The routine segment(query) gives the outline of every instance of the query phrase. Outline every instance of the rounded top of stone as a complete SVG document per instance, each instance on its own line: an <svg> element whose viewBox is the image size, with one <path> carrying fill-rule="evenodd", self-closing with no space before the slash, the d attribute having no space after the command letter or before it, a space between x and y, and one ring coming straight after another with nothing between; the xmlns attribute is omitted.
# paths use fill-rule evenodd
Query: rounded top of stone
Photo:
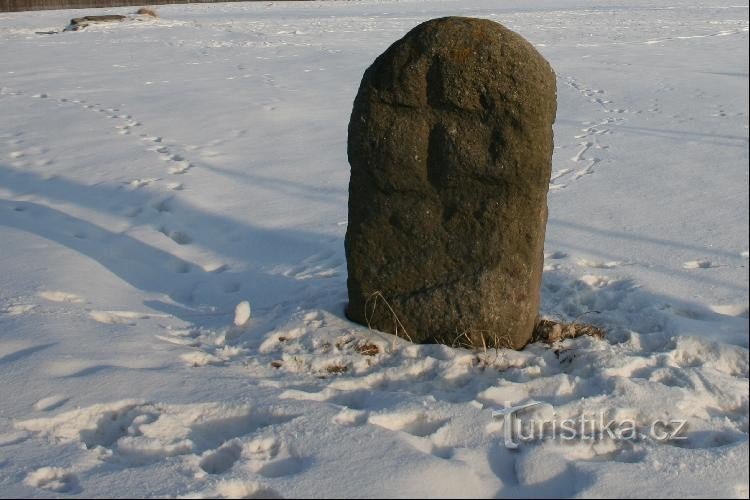
<svg viewBox="0 0 750 500"><path fill-rule="evenodd" d="M518 34L498 23L490 20L466 17L443 17L424 22L414 28L380 55L366 72L362 82L372 90L374 97L382 102L401 106L453 110L481 111L515 102L521 105L519 109L554 117L556 105L555 75L549 64L533 45Z"/></svg>

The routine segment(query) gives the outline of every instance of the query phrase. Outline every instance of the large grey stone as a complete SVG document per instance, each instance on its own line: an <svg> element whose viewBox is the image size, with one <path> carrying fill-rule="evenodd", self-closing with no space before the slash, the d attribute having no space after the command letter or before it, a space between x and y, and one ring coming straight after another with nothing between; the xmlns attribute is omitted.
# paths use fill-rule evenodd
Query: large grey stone
<svg viewBox="0 0 750 500"><path fill-rule="evenodd" d="M404 334L416 342L471 343L521 348L529 341L538 313L553 140L552 129L556 111L556 77L546 60L521 36L490 20L450 17L424 22L395 43L365 71L349 122L348 155L351 168L348 227L346 237L349 303L346 313L351 319L380 330Z"/></svg>

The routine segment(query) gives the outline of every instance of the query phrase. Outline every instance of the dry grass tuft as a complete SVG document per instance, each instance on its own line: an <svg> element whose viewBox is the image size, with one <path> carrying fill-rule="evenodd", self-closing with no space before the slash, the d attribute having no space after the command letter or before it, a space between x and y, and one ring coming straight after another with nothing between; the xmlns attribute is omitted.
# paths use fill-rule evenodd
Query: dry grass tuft
<svg viewBox="0 0 750 500"><path fill-rule="evenodd" d="M338 338L335 344L336 349L340 351L344 351L347 346L355 340L354 337L348 336L345 336Z"/></svg>
<svg viewBox="0 0 750 500"><path fill-rule="evenodd" d="M372 343L365 343L356 346L355 349L360 355L365 356L374 356L380 353L380 348L376 345Z"/></svg>
<svg viewBox="0 0 750 500"><path fill-rule="evenodd" d="M564 323L546 319L542 319L537 324L532 335L532 342L542 342L551 345L566 339L576 338L583 336L590 336L599 339L603 339L606 335L606 331L599 327L590 324L571 322L573 323Z"/></svg>
<svg viewBox="0 0 750 500"><path fill-rule="evenodd" d="M344 373L348 371L348 367L346 365L338 364L333 364L326 367L326 372L330 374L339 374Z"/></svg>
<svg viewBox="0 0 750 500"><path fill-rule="evenodd" d="M413 343L413 342L406 329L387 300L380 291L374 291L368 298L365 304L365 318L368 328L372 331L371 321L375 316L379 306L382 303L390 314L393 325L393 334L397 337L402 337Z"/></svg>
<svg viewBox="0 0 750 500"><path fill-rule="evenodd" d="M433 342L449 346L453 348L461 348L483 353L484 360L483 364L493 364L489 360L490 351L494 351L495 357L499 356L498 351L504 349L515 349L512 340L507 334L489 331L474 330L461 332L451 339L438 337L430 339ZM567 323L546 319L539 320L535 326L530 343L542 342L551 345L566 339L588 336L598 339L603 339L606 335L606 331L602 328L588 323L578 323L578 317L573 322ZM379 290L371 294L365 304L365 317L368 327L372 330L371 320L378 314L385 314L392 322L394 335L413 342L406 329L393 308ZM373 356L380 352L378 347L373 344L367 344L354 347L361 355ZM599 311L589 311L594 314Z"/></svg>
<svg viewBox="0 0 750 500"><path fill-rule="evenodd" d="M439 344L446 345L452 348L464 349L487 353L490 349L512 349L512 343L507 334L502 334L485 330L471 330L458 333L457 336L447 341L445 337L433 337L432 342Z"/></svg>
<svg viewBox="0 0 750 500"><path fill-rule="evenodd" d="M156 11L154 9L146 7L142 7L137 10L136 14L139 15L144 15L156 18L158 15Z"/></svg>

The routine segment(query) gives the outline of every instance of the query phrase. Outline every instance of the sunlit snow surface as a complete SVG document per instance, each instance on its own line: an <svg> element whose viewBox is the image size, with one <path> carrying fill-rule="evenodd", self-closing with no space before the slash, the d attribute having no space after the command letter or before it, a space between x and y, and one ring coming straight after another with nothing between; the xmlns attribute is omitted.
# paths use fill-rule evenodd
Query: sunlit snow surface
<svg viewBox="0 0 750 500"><path fill-rule="evenodd" d="M745 496L748 488L748 6L734 1L488 1L244 3L158 7L159 16L56 34L73 16L133 12L130 8L0 14L0 496L270 497L511 496ZM438 346L414 346L345 321L346 273L343 245L347 213L346 126L361 74L377 55L422 20L448 14L493 18L531 40L558 74L558 109L542 297L545 317L596 322L609 330L607 342L584 339L518 351L478 353ZM687 419L686 440L620 439L533 440L512 451L503 444L503 421L491 415L496 408L536 401L550 403L560 420L591 412L646 427L656 420Z"/></svg>

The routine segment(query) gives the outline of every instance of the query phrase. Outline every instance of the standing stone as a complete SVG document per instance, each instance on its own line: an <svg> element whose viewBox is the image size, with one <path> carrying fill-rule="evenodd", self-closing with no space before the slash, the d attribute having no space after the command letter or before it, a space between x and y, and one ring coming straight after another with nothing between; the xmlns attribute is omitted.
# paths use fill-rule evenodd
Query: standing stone
<svg viewBox="0 0 750 500"><path fill-rule="evenodd" d="M552 127L556 111L556 76L547 62L524 38L493 21L450 16L425 22L397 41L366 70L354 103L348 131L348 156L351 167L348 227L346 237L349 303L347 313L351 320L418 341L522 348L530 339L539 308L547 207L546 203L553 147Z"/></svg>

